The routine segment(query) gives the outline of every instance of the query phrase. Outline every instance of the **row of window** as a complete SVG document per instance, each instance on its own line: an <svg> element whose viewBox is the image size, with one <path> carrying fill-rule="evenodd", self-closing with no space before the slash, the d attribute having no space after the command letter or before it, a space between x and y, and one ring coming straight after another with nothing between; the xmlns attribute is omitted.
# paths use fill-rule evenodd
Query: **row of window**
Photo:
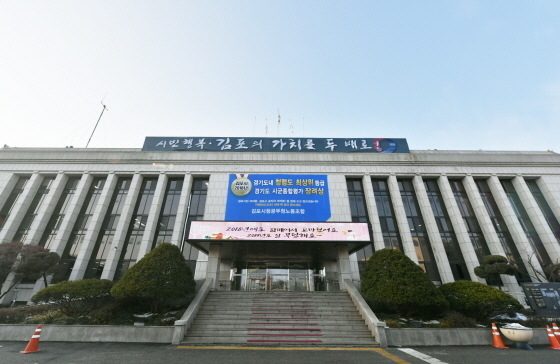
<svg viewBox="0 0 560 364"><path fill-rule="evenodd" d="M433 252L420 209L412 179L399 179L397 183L413 242L419 262L432 281L440 281L440 279ZM470 278L467 268L438 184L437 179L424 179L423 183L455 281ZM529 274L495 200L485 179L475 179L476 186L503 248L510 262L519 267L518 281L530 281ZM376 202L385 248L404 250L391 200L391 194L387 179L372 179L373 190ZM490 251L462 181L458 179L450 179L449 182L479 262L487 255L490 255ZM501 184L516 215L542 267L552 263L550 258L529 217L527 212L523 206L511 180L501 179ZM361 179L347 179L347 185L353 222L369 222L367 211ZM539 206L558 242L560 242L560 225L539 188L536 180L526 180L528 187ZM373 253L374 247L370 245L356 252L361 271L365 267L365 263Z"/></svg>
<svg viewBox="0 0 560 364"><path fill-rule="evenodd" d="M96 238L86 270L84 278L100 278L106 263L120 217L132 183L132 177L119 177L113 192L99 232ZM85 241L89 224L105 187L106 177L97 177L92 180L64 248L55 281L68 280ZM115 279L119 279L137 259L141 242L152 204L157 184L157 177L144 177L136 197L136 202L116 270ZM181 194L183 189L184 178L168 178L163 201L159 215L155 235L150 247L152 249L160 243L171 243ZM60 228L68 212L71 201L78 188L80 177L69 177L66 181L52 213L43 231L38 244L48 249L53 249ZM55 177L45 175L12 240L25 242L40 208L55 182ZM193 179L187 221L201 219L204 212L208 182L207 178ZM3 227L30 179L28 176L21 176L0 211L0 229ZM182 252L194 272L198 251L187 243L183 243ZM184 236L180 236L180 240L184 241Z"/></svg>

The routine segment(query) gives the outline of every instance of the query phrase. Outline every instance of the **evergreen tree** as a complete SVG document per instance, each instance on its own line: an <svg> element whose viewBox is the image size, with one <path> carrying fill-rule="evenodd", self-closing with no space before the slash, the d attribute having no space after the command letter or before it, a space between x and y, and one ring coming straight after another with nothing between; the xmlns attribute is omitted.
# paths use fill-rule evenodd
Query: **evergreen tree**
<svg viewBox="0 0 560 364"><path fill-rule="evenodd" d="M427 314L440 312L449 307L448 302L430 280L424 271L404 254L398 250L392 249L384 249L374 253L368 262L362 278L361 289L364 296L397 312L402 315L407 316L414 314Z"/></svg>
<svg viewBox="0 0 560 364"><path fill-rule="evenodd" d="M36 280L45 274L49 274L54 267L58 264L59 256L55 253L48 253L47 249L37 245L24 244L20 242L6 242L0 244L0 289L10 273L14 273L12 281L5 291L0 293L0 299L4 296L23 279ZM31 264L27 264L31 260L40 265ZM45 287L47 285L45 277Z"/></svg>
<svg viewBox="0 0 560 364"><path fill-rule="evenodd" d="M168 243L163 243L158 246L130 268L119 281L115 284L111 290L111 294L115 297L120 298L137 298L142 301L147 301L150 305L153 312L159 312L166 300L177 298L183 298L194 292L195 284L192 273L178 247Z"/></svg>
<svg viewBox="0 0 560 364"><path fill-rule="evenodd" d="M498 285L502 284L499 275L502 274L514 276L518 272L518 268L514 265L509 263L509 262L505 257L498 255L489 255L484 257L481 265L474 268L474 272L478 277L491 280L488 282L498 282Z"/></svg>

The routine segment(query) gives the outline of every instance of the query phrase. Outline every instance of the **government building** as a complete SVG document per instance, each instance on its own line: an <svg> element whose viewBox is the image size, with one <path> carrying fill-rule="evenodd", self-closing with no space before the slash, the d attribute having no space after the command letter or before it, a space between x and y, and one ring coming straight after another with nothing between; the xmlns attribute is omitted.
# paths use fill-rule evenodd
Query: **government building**
<svg viewBox="0 0 560 364"><path fill-rule="evenodd" d="M465 279L498 286L525 303L520 283L544 281L546 266L560 262L560 155L550 151L462 151L410 150L406 139L356 138L147 137L142 149L33 148L0 148L0 242L16 241L42 246L62 257L57 271L50 282L91 278L118 280L131 266L163 241L179 246L198 280L213 278L214 290L257 291L337 291L344 287L341 282L350 278L359 288L360 274L371 254L383 248L399 249L416 262L436 285ZM486 255L503 255L520 270L516 276L503 275L491 282L477 277L473 272ZM41 279L36 282L22 281L0 303L25 302L45 285ZM13 277L4 282L3 293L12 282Z"/></svg>

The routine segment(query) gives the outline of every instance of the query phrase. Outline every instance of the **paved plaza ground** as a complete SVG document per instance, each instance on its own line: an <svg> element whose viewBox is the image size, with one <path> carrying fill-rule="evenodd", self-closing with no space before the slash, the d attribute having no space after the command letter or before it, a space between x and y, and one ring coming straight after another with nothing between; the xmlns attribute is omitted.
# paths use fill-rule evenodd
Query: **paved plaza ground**
<svg viewBox="0 0 560 364"><path fill-rule="evenodd" d="M317 348L313 349L293 348L209 347L186 347L170 345L152 344L90 343L72 343L50 342L40 343L39 348L41 352L30 354L20 354L27 344L22 342L0 342L0 364L44 364L48 363L65 364L107 364L114 363L155 364L187 363L206 364L225 364L232 363L255 364L295 364L299 363L312 364L325 364L329 363L346 364L369 364L373 363L386 364L428 364L499 364L556 363L560 362L560 351L548 349L547 346L535 346L533 352L515 349L498 349L488 346L423 347L417 348Z"/></svg>

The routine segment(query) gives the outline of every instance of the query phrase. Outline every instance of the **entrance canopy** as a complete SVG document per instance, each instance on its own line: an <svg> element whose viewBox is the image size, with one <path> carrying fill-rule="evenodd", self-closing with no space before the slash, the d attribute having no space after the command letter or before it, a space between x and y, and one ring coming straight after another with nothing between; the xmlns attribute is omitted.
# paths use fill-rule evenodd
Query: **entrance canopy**
<svg viewBox="0 0 560 364"><path fill-rule="evenodd" d="M280 259L278 258L289 259L323 261L336 261L339 256L335 245L346 244L350 253L351 253L371 243L370 232L366 223L326 222L248 222L226 221L192 221L189 230L187 241L202 251L208 254L211 243L220 243L222 246L221 259L245 260Z"/></svg>

